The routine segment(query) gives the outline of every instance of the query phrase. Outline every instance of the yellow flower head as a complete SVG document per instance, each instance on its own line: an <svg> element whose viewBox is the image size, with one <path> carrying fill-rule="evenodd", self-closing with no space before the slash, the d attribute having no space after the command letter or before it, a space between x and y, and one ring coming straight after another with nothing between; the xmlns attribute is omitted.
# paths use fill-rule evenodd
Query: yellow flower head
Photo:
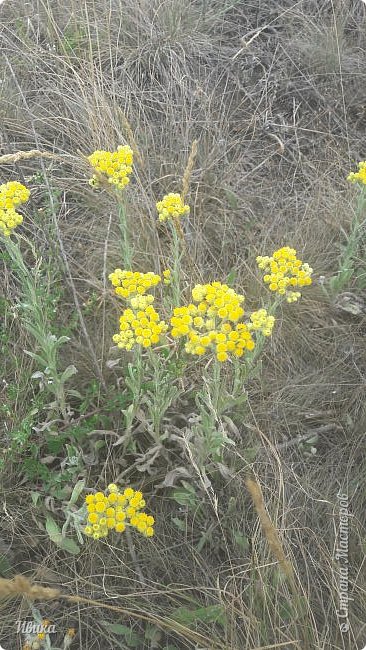
<svg viewBox="0 0 366 650"><path fill-rule="evenodd" d="M112 483L107 488L107 494L99 492L94 495L94 501L92 504L90 498L92 495L85 496L85 501L88 511L87 524L84 528L84 533L89 536L95 539L100 539L107 536L112 529L119 533L123 533L127 526L134 527L146 537L151 537L154 533L153 525L155 521L153 517L140 510L146 505L142 492L127 488L121 493L117 485ZM96 510L92 512L89 510L91 506Z"/></svg>
<svg viewBox="0 0 366 650"><path fill-rule="evenodd" d="M108 276L115 289L115 293L123 298L129 303L130 307L124 310L120 318L120 332L113 336L113 341L122 349L131 350L136 344L146 348L159 343L161 335L167 330L167 326L153 307L154 297L146 292L161 282L161 277L153 272L143 273L117 269ZM165 271L164 282L167 276Z"/></svg>
<svg viewBox="0 0 366 650"><path fill-rule="evenodd" d="M10 181L10 182L0 185L0 231L4 236L8 237L16 227L22 223L23 217L14 209L19 205L26 202L29 198L31 192L23 185L16 181Z"/></svg>
<svg viewBox="0 0 366 650"><path fill-rule="evenodd" d="M94 151L88 158L91 165L97 173L93 175L89 182L93 187L100 187L105 182L113 185L118 189L124 189L129 182L129 177L132 172L133 156L133 150L127 145L123 146L119 146L116 151L111 152L103 150Z"/></svg>
<svg viewBox="0 0 366 650"><path fill-rule="evenodd" d="M167 269L163 271L164 283L165 285L169 285L171 282L171 271L168 269Z"/></svg>
<svg viewBox="0 0 366 650"><path fill-rule="evenodd" d="M274 325L275 319L272 315L268 315L267 310L265 309L258 309L260 310L251 313L250 318L251 323L247 325L249 330L259 331L265 336L270 336Z"/></svg>
<svg viewBox="0 0 366 650"><path fill-rule="evenodd" d="M137 311L130 309L125 309L120 318L120 333L113 335L113 340L119 348L131 350L136 344L146 348L159 343L161 335L167 331L167 326L165 322L160 320L160 317L151 304L145 308Z"/></svg>
<svg viewBox="0 0 366 650"><path fill-rule="evenodd" d="M161 222L169 220L178 219L184 215L188 215L190 211L190 207L184 203L183 199L179 193L170 193L165 195L162 200L156 203L156 207L159 214L159 219Z"/></svg>
<svg viewBox="0 0 366 650"><path fill-rule="evenodd" d="M116 484L110 483L107 488L108 492L112 493L114 492L118 493L118 486Z"/></svg>
<svg viewBox="0 0 366 650"><path fill-rule="evenodd" d="M135 297L137 301L132 307L142 309L154 300L152 296L145 296L148 290L154 287L161 282L161 277L153 272L144 273L138 272L134 272L117 268L114 272L109 275L109 279L115 289L115 294L127 300L131 303Z"/></svg>
<svg viewBox="0 0 366 650"><path fill-rule="evenodd" d="M311 276L314 270L307 264L297 258L296 250L286 246L275 251L271 257L267 256L258 256L256 259L259 269L264 270L264 281L272 292L285 296L288 302L296 301L302 294L297 291L292 291L292 288L296 287L300 288L312 284Z"/></svg>
<svg viewBox="0 0 366 650"><path fill-rule="evenodd" d="M358 163L358 167L359 171L355 173L351 172L346 179L353 183L357 183L356 182L361 184L366 185L366 161L362 161Z"/></svg>
<svg viewBox="0 0 366 650"><path fill-rule="evenodd" d="M242 306L244 296L236 293L233 289L219 282L203 285L196 285L192 291L192 303L186 307L179 307L174 309L174 314L171 320L171 334L174 338L187 337L185 348L189 354L203 356L208 349L214 352L218 361L225 362L230 358L230 354L239 357L243 355L245 350L253 350L255 345L248 326L243 323L237 322L245 315Z"/></svg>

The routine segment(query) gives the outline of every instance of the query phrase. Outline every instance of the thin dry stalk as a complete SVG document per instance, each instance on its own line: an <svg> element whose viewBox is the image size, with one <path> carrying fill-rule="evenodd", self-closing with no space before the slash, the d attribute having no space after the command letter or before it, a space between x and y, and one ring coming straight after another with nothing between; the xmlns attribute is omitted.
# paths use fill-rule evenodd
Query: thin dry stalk
<svg viewBox="0 0 366 650"><path fill-rule="evenodd" d="M55 159L59 159L63 157L51 152L43 151L37 149L33 149L28 151L18 151L12 154L6 154L0 157L0 164L16 163L21 160L25 160L39 157Z"/></svg>
<svg viewBox="0 0 366 650"><path fill-rule="evenodd" d="M183 201L184 201L188 193L193 169L197 153L198 143L196 139L192 143L191 150L183 176L182 185L182 197Z"/></svg>
<svg viewBox="0 0 366 650"><path fill-rule="evenodd" d="M137 145L131 126L126 116L123 111L119 107L118 111L121 117L122 125L125 131L130 145L132 149L134 154L134 158L135 158L142 168L144 168L144 161L142 156Z"/></svg>
<svg viewBox="0 0 366 650"><path fill-rule="evenodd" d="M197 153L197 140L192 141L191 151L183 174L182 183L182 198L183 202L184 202L189 190L191 176L194 165L195 160ZM174 220L174 227L178 236L181 241L183 249L187 256L192 272L194 271L194 262L188 249L187 244L182 226L179 218Z"/></svg>
<svg viewBox="0 0 366 650"><path fill-rule="evenodd" d="M286 557L277 531L266 510L262 492L260 485L253 479L247 478L245 483L251 497L260 520L263 531L272 552L286 576L293 591L297 594L297 590L294 575L293 567Z"/></svg>

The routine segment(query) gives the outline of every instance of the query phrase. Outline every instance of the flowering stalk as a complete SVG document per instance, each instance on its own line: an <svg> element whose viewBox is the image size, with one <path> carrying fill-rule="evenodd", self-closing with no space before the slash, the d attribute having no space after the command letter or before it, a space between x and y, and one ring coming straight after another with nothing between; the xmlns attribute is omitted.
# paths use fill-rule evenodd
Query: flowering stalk
<svg viewBox="0 0 366 650"><path fill-rule="evenodd" d="M178 306L180 299L180 283L182 275L181 261L185 250L185 246L184 235L180 219L191 212L189 206L185 204L182 196L178 193L170 193L161 198L163 199L155 204L158 212L158 217L160 222L169 222L171 229L173 243L172 250L172 273L171 282L173 302L173 306Z"/></svg>
<svg viewBox="0 0 366 650"><path fill-rule="evenodd" d="M245 315L244 307L244 296L235 292L231 287L216 281L205 285L196 285L192 291L192 301L188 306L176 307L170 321L172 328L170 333L173 339L185 339L185 350L188 355L203 356L209 353L214 357L203 373L204 387L197 395L196 400L200 415L200 421L197 430L207 454L219 457L223 444L229 441L219 424L221 415L227 410L239 406L246 397L243 385L258 367L257 361L261 356L266 338L271 336L275 320L274 315L278 307L284 300L290 303L297 301L301 295L296 289L311 285L312 268L297 258L295 249L284 247L274 252L272 256L257 257L258 267L264 271L264 280L275 297L267 310L263 308ZM232 391L226 390L227 374L221 379L221 365L229 361L234 368Z"/></svg>
<svg viewBox="0 0 366 650"><path fill-rule="evenodd" d="M206 387L209 401L216 418L220 417L223 411L222 405L225 401L224 396L222 382L223 382L221 368L222 370L222 364L214 356L209 366L205 368L203 375L204 383Z"/></svg>
<svg viewBox="0 0 366 650"><path fill-rule="evenodd" d="M125 269L116 269L109 276L116 294L129 304L120 317L120 331L112 337L119 348L129 351L135 350L135 365L128 364L128 376L125 381L133 396L132 403L124 410L126 431L121 440L124 444L125 451L131 439L131 429L137 410L143 399L146 404L153 423L149 429L157 443L161 444L160 435L160 427L163 416L176 394L176 389L171 382L166 380L166 368L159 355L152 351L152 346L159 344L161 338L167 330L167 325L160 318L153 305L155 298L148 292L162 281L162 277L152 272L145 273L135 272ZM153 373L152 389L147 390L143 396L141 389L143 378L150 369ZM171 284L171 274L168 269L163 272L164 284ZM147 355L151 368L144 362L146 358L142 358L142 349L147 351Z"/></svg>
<svg viewBox="0 0 366 650"><path fill-rule="evenodd" d="M67 420L67 414L64 384L76 371L75 366L70 366L60 375L58 371L58 349L64 342L69 341L68 337L56 337L50 332L46 306L39 289L40 263L34 250L32 251L37 261L34 270L30 270L24 262L19 245L19 237L15 242L11 237L12 233L23 221L22 215L17 212L16 208L29 199L30 193L29 189L17 181L11 181L0 186L0 235L9 256L13 264L13 269L18 278L22 294L23 301L20 305L22 309L21 315L26 330L32 335L39 347L39 353L27 351L30 356L41 365L42 371L34 373L33 378L41 378L41 385L55 395L57 406L65 420Z"/></svg>
<svg viewBox="0 0 366 650"><path fill-rule="evenodd" d="M122 241L122 253L124 264L127 269L131 269L133 252L130 241L126 207L123 197L123 192L130 181L130 176L132 172L133 158L133 151L129 145L119 146L116 151L97 150L88 156L88 160L94 172L88 183L96 189L105 189L109 190L114 189L118 204L119 224Z"/></svg>

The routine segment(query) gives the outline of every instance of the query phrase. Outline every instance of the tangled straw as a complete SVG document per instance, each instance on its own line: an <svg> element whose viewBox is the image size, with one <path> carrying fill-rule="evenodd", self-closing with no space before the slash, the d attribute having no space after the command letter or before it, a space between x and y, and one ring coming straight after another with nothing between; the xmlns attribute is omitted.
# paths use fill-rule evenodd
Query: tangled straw
<svg viewBox="0 0 366 650"><path fill-rule="evenodd" d="M189 639L197 644L209 645L212 650L229 650L229 646L216 643L211 639L199 633L192 630L180 623L170 618L159 618L146 612L137 611L107 604L79 596L64 594L59 590L32 584L25 576L17 575L12 579L0 578L0 598L13 597L21 596L33 600L45 600L62 599L74 603L82 603L90 606L102 608L149 622L163 630L171 630L185 639ZM278 647L285 644L277 644L274 646L267 646L267 648ZM298 643L289 641L287 643Z"/></svg>

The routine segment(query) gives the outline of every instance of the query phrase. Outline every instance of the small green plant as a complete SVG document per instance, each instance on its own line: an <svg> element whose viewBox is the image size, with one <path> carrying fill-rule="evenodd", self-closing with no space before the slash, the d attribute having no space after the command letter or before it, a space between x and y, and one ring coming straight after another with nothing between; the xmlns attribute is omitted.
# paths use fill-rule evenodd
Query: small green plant
<svg viewBox="0 0 366 650"><path fill-rule="evenodd" d="M76 507L77 500L84 488L85 480L80 480L75 485L71 495L68 500L64 500L60 503L59 508L63 515L64 523L61 529L53 516L47 510L45 505L42 501L42 496L40 492L32 491L31 496L33 505L42 516L42 520L39 520L39 526L44 529L51 541L57 546L68 553L76 555L80 552L80 548L73 538L67 535L70 528L75 531L79 542L82 546L84 539L82 534L83 528L83 513L82 509Z"/></svg>
<svg viewBox="0 0 366 650"><path fill-rule="evenodd" d="M161 430L163 418L168 410L178 397L180 390L174 382L176 375L172 374L168 365L164 365L164 360L157 354L149 350L148 353L148 358L152 372L152 379L147 385L145 397L145 401L149 418L151 422L152 435L157 443L160 443L164 438Z"/></svg>
<svg viewBox="0 0 366 650"><path fill-rule="evenodd" d="M74 25L66 28L63 34L63 40L61 44L64 50L68 53L76 56L80 55L84 46L86 41L87 33L83 26Z"/></svg>
<svg viewBox="0 0 366 650"><path fill-rule="evenodd" d="M48 299L45 295L42 285L41 260L36 258L36 263L32 269L28 267L24 261L20 246L21 238L14 242L8 235L3 238L3 243L12 263L12 269L18 280L20 294L18 304L19 311L22 323L26 331L30 334L35 345L35 350L28 350L24 351L37 363L39 368L31 378L39 380L40 388L52 394L55 399L54 408L61 413L64 420L68 419L65 385L68 381L77 371L74 365L70 365L61 372L59 368L59 350L70 338L66 336L57 336L50 331L50 324L47 314ZM34 249L32 254L36 255Z"/></svg>
<svg viewBox="0 0 366 650"><path fill-rule="evenodd" d="M29 199L30 191L19 183L11 181L0 186L0 232L4 261L11 270L17 282L17 297L12 311L19 317L20 326L30 335L31 349L27 349L23 352L32 358L37 368L30 377L37 382L39 391L45 395L53 395L54 401L47 404L50 418L61 415L64 421L68 421L70 415L69 398L80 397L79 393L66 387L69 380L77 371L72 363L66 369L61 369L60 350L69 340L69 336L78 323L78 314L74 311L70 316L66 325L62 327L57 323L58 307L64 294L64 288L52 245L50 245L51 254L49 259L43 259L29 239L15 231L24 218L17 211L17 206ZM47 204L39 209L36 215L42 210L42 223L45 223L47 239L52 243L54 234L47 225L49 221L44 215L50 215L51 207ZM59 191L52 190L53 204L59 201ZM42 174L35 174L32 178L36 184L42 181Z"/></svg>
<svg viewBox="0 0 366 650"><path fill-rule="evenodd" d="M366 161L359 163L359 171L355 173L350 173L347 179L351 182L358 185L358 194L355 209L355 213L349 233L343 232L345 240L339 259L339 268L337 274L333 276L329 279L329 288L332 296L336 296L350 285L351 281L355 278L358 287L363 289L366 285L366 274L365 261L363 257L364 253L366 220Z"/></svg>

